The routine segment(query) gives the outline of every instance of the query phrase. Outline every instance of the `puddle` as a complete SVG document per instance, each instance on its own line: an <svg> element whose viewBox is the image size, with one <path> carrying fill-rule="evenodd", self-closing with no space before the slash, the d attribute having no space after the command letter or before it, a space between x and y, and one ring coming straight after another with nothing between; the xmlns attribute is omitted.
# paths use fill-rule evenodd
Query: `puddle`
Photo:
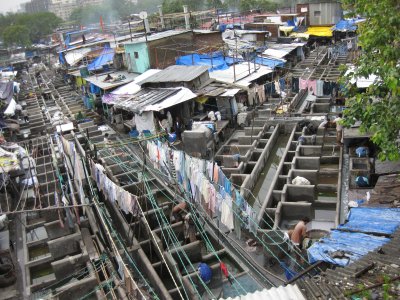
<svg viewBox="0 0 400 300"><path fill-rule="evenodd" d="M318 179L318 184L338 184L338 176L336 175L331 175L333 176L327 175L320 175Z"/></svg>

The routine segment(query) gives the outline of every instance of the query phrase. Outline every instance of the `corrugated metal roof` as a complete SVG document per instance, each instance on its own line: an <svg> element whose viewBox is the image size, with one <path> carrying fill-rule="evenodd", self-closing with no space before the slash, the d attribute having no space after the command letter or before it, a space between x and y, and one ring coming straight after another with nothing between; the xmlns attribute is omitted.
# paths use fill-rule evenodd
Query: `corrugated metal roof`
<svg viewBox="0 0 400 300"><path fill-rule="evenodd" d="M106 90L108 90L131 82L139 75L134 73L129 73L125 71L118 71L116 72L111 72L104 74L98 74L85 78L85 80L95 85L101 89ZM115 79L110 81L105 81L105 80L108 75L112 76ZM124 76L124 79L119 80L119 76Z"/></svg>
<svg viewBox="0 0 400 300"><path fill-rule="evenodd" d="M208 66L191 66L177 65L173 65L153 75L138 83L141 85L145 83L173 82L188 82L193 80L201 75L206 72L208 72Z"/></svg>
<svg viewBox="0 0 400 300"><path fill-rule="evenodd" d="M164 38L168 38L169 37L174 36L185 33L189 32L191 31L185 30L170 30L166 31L150 34L147 35L147 41L152 41ZM123 44L127 45L132 44L142 43L146 42L146 38L143 34L141 37L133 36L133 40L131 41L124 42Z"/></svg>
<svg viewBox="0 0 400 300"><path fill-rule="evenodd" d="M267 74L272 73L272 69L264 66L257 65L255 72L253 63L250 66L250 71L249 69L249 65L246 61L246 63L239 63L234 66L230 66L229 69L224 70L220 70L210 73L210 77L220 82L228 83L237 86L242 87L246 87L250 86L253 81ZM234 79L235 78L234 74L236 74L236 83Z"/></svg>
<svg viewBox="0 0 400 300"><path fill-rule="evenodd" d="M290 285L290 284L286 286L274 287L270 289L265 289L261 291L257 291L253 293L249 293L245 295L238 296L234 298L229 297L225 299L226 300L306 300L297 285ZM225 300L222 297L220 300Z"/></svg>
<svg viewBox="0 0 400 300"><path fill-rule="evenodd" d="M115 107L120 108L140 114L145 111L159 111L166 108L185 102L196 97L196 95L188 89L183 87L178 88L145 88L141 90L127 99L121 98L121 101L117 101L114 103Z"/></svg>

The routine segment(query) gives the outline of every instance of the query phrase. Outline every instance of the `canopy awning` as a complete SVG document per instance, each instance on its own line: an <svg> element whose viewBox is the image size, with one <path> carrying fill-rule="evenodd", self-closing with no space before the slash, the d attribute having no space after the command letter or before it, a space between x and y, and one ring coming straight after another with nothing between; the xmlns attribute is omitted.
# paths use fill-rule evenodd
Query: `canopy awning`
<svg viewBox="0 0 400 300"><path fill-rule="evenodd" d="M314 36L323 37L331 37L333 36L331 27L309 27L306 33L306 34Z"/></svg>

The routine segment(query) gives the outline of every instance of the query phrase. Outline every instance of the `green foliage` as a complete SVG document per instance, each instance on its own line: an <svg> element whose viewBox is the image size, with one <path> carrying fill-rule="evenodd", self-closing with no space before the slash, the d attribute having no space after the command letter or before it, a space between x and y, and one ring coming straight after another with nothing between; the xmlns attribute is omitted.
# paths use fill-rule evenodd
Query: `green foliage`
<svg viewBox="0 0 400 300"><path fill-rule="evenodd" d="M4 30L2 35L4 43L8 46L15 46L13 45L22 46L29 46L31 43L29 35L29 31L27 27L23 25L10 25L12 26L7 26Z"/></svg>
<svg viewBox="0 0 400 300"><path fill-rule="evenodd" d="M278 5L277 3L271 1L265 0L228 0L224 2L225 7L229 10L249 11L258 9L262 11L273 11L277 9Z"/></svg>
<svg viewBox="0 0 400 300"><path fill-rule="evenodd" d="M45 12L31 14L23 13L0 15L0 34L5 42L17 45L26 46L34 42L39 42L43 38L52 33L55 28L60 24L62 20L52 13ZM18 35L14 38L12 38L12 33Z"/></svg>
<svg viewBox="0 0 400 300"><path fill-rule="evenodd" d="M348 87L349 100L345 103L348 107L344 113L346 126L351 126L357 119L362 121L361 130L373 132L372 140L380 148L379 159L400 160L399 148L396 142L397 136L400 129L400 83L399 79L400 45L400 2L396 0L382 0L378 1L362 0L343 0L345 8L352 10L356 14L361 15L367 18L366 22L359 26L359 43L364 51L356 63L357 68L354 76L367 77L372 74L376 75L379 79L363 93L352 87Z"/></svg>

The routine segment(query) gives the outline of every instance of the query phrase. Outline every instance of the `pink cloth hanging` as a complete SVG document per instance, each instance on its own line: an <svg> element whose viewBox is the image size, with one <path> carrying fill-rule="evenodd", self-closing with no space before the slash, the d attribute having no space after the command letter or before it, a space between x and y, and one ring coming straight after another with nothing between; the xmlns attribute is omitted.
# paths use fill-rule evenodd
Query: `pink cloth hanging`
<svg viewBox="0 0 400 300"><path fill-rule="evenodd" d="M309 94L313 94L316 95L316 87L317 85L316 80L309 80L308 83L308 90Z"/></svg>
<svg viewBox="0 0 400 300"><path fill-rule="evenodd" d="M299 88L302 89L307 89L308 87L308 81L300 78L299 81Z"/></svg>

